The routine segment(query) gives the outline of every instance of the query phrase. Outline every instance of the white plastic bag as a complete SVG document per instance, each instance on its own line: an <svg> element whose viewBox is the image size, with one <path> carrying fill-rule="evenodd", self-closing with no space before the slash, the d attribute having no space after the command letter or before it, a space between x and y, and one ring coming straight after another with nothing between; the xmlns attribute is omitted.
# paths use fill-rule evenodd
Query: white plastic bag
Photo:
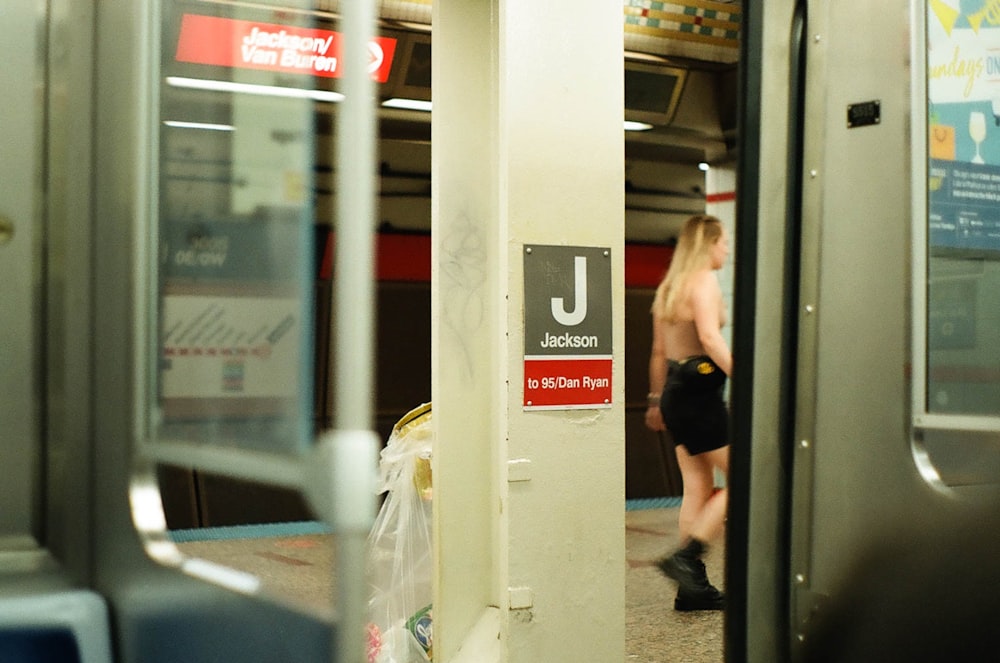
<svg viewBox="0 0 1000 663"><path fill-rule="evenodd" d="M433 656L432 585L432 516L430 460L432 451L430 403L411 412L398 422L381 454L379 493L388 493L369 535L367 574L370 589L368 609L368 663L429 663Z"/></svg>

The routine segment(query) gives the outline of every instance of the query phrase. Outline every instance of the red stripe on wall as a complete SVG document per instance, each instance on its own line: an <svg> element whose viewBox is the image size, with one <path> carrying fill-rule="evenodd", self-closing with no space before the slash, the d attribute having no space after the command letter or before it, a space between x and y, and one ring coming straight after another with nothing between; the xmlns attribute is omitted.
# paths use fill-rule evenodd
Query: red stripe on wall
<svg viewBox="0 0 1000 663"><path fill-rule="evenodd" d="M376 239L376 270L378 281L406 281L429 282L431 277L431 239L429 235L415 234L379 234ZM320 228L316 239L323 246L318 263L318 278L325 280L332 279L335 244L333 233L327 228Z"/></svg>
<svg viewBox="0 0 1000 663"><path fill-rule="evenodd" d="M321 253L319 254L317 264L318 278L322 280L328 280L332 278L333 244L333 235L329 227L316 226L316 243L317 247L321 247Z"/></svg>
<svg viewBox="0 0 1000 663"><path fill-rule="evenodd" d="M381 234L378 236L377 253L377 267L378 281L422 281L429 282L431 278L431 235Z"/></svg>
<svg viewBox="0 0 1000 663"><path fill-rule="evenodd" d="M626 287L640 288L644 287L655 288L663 278L674 251L673 247L663 245L643 244L625 244L625 283Z"/></svg>
<svg viewBox="0 0 1000 663"><path fill-rule="evenodd" d="M731 191L729 192L723 192L706 195L706 203L715 203L730 202L736 199L736 191Z"/></svg>
<svg viewBox="0 0 1000 663"><path fill-rule="evenodd" d="M379 281L429 282L431 277L431 236L424 234L378 234L376 249L376 270ZM632 288L655 288L663 277L673 254L673 247L659 244L630 244L625 245L625 286ZM318 238L322 245L318 267L318 275L321 280L332 278L334 245L333 234L324 228Z"/></svg>

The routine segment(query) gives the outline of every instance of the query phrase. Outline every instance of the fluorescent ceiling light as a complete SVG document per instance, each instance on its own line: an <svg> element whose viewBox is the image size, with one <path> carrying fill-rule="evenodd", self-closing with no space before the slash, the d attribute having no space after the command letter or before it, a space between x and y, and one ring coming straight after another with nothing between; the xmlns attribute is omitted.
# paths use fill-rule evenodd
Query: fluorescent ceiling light
<svg viewBox="0 0 1000 663"><path fill-rule="evenodd" d="M162 123L169 127L175 128L194 129L221 131L235 131L235 127L231 125L223 124L178 121L170 120L166 120Z"/></svg>
<svg viewBox="0 0 1000 663"><path fill-rule="evenodd" d="M432 110L432 102L405 98L392 98L383 102L381 105L386 108L391 108L429 112Z"/></svg>
<svg viewBox="0 0 1000 663"><path fill-rule="evenodd" d="M710 169L710 165L706 162L701 162L698 164L698 168L702 171L706 171L706 172Z"/></svg>
<svg viewBox="0 0 1000 663"><path fill-rule="evenodd" d="M334 102L341 102L344 98L344 94L330 91L304 89L223 81L177 77L167 77L165 82L174 87L214 91L248 94L262 96L270 96L294 98L306 98L319 101Z"/></svg>
<svg viewBox="0 0 1000 663"><path fill-rule="evenodd" d="M652 129L653 125L646 123L626 120L624 123L624 131L644 131Z"/></svg>

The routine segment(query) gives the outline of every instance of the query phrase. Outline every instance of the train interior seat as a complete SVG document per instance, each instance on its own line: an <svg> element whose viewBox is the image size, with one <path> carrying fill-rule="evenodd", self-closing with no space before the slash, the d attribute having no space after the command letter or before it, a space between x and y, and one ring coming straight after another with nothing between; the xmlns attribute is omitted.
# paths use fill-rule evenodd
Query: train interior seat
<svg viewBox="0 0 1000 663"><path fill-rule="evenodd" d="M108 663L112 661L107 609L104 599L97 593L81 590L71 590L34 594L16 595L0 598L0 661L7 663Z"/></svg>

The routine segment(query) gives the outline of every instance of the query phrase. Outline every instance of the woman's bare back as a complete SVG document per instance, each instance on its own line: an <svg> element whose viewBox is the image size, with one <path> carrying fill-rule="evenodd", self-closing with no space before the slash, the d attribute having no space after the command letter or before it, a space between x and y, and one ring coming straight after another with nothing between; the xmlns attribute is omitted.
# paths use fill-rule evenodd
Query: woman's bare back
<svg viewBox="0 0 1000 663"><path fill-rule="evenodd" d="M667 359L680 360L690 356L707 354L698 331L695 321L695 291L690 285L699 278L705 278L706 274L711 278L712 291L710 299L717 299L717 305L719 309L719 325L720 329L725 323L725 309L714 273L709 269L703 274L694 275L685 290L687 291L681 300L677 302L676 315L674 321L660 320L666 352Z"/></svg>
<svg viewBox="0 0 1000 663"><path fill-rule="evenodd" d="M704 349L699 339L696 326L693 320L687 320L668 322L664 320L660 322L663 328L667 359L680 360L691 356L705 354Z"/></svg>

